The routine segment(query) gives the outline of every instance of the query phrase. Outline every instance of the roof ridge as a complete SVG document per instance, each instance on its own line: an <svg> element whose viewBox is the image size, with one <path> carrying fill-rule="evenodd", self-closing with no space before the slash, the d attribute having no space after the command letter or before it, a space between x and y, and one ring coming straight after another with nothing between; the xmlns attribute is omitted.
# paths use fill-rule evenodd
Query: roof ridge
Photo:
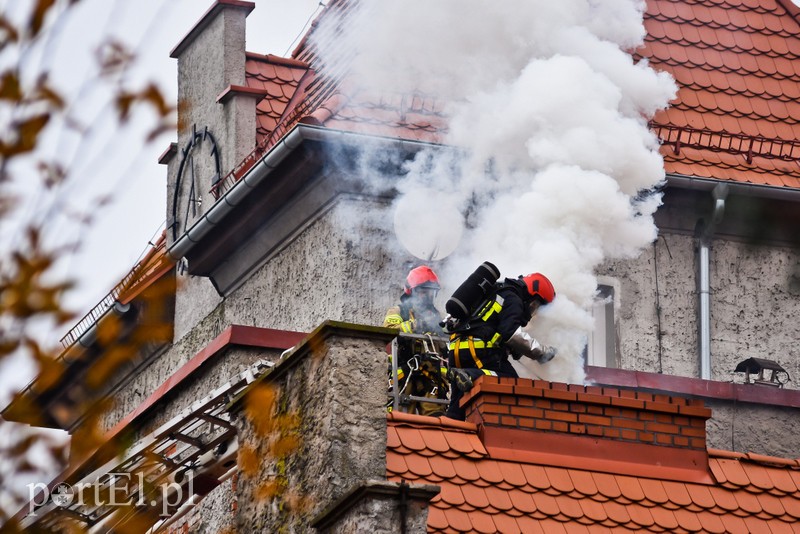
<svg viewBox="0 0 800 534"><path fill-rule="evenodd" d="M475 433L479 430L476 424L448 418L443 416L439 417L426 416L396 411L387 412L387 424L391 424L395 426L410 426L418 428L427 427L431 427Z"/></svg>
<svg viewBox="0 0 800 534"><path fill-rule="evenodd" d="M744 453L720 449L708 448L708 453L710 458L729 459L749 462L774 467L800 468L800 460L759 454L751 452Z"/></svg>
<svg viewBox="0 0 800 534"><path fill-rule="evenodd" d="M291 67L302 68L309 69L309 64L301 60L293 58L288 58L271 54L261 54L259 53L246 51L245 54L247 59L251 59Z"/></svg>

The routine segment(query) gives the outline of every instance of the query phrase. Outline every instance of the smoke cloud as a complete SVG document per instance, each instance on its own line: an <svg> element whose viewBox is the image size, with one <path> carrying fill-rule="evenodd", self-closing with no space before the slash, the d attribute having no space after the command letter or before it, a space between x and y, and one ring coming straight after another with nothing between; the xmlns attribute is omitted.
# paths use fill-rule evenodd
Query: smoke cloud
<svg viewBox="0 0 800 534"><path fill-rule="evenodd" d="M528 328L537 339L560 350L555 360L544 366L531 362L519 370L524 375L576 383L584 381L582 353L593 322L590 311L598 287L594 270L605 260L634 257L657 236L652 216L661 202L657 187L665 177L656 137L647 129L647 120L676 94L673 79L650 68L646 61L634 62L630 52L643 42L643 0L408 0L359 3L348 24L349 34L337 36L337 50L344 50L358 88L368 94L413 93L441 101L449 128L441 142L461 150L425 150L404 168L395 209L403 214L411 234L424 235L437 225L444 229L438 248L454 250L441 277L451 291L483 261L490 260L508 277L539 271L552 279L558 293L554 304L543 308ZM461 221L436 220L429 207L431 203L446 207L441 213L460 213ZM425 209L413 216L421 198L426 198Z"/></svg>

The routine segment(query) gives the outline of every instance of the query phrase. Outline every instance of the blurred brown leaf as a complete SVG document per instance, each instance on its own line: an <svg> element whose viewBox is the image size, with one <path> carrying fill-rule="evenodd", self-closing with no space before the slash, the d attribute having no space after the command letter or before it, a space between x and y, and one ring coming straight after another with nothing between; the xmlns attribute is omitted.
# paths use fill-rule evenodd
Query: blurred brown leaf
<svg viewBox="0 0 800 534"><path fill-rule="evenodd" d="M4 16L0 15L0 51L9 44L17 42L19 39L19 33L16 27Z"/></svg>
<svg viewBox="0 0 800 534"><path fill-rule="evenodd" d="M14 102L22 101L23 93L19 82L18 73L14 71L5 71L0 79L0 99L7 100Z"/></svg>
<svg viewBox="0 0 800 534"><path fill-rule="evenodd" d="M37 0L32 12L28 27L31 34L32 38L39 34L43 26L46 17L51 8L55 5L56 1L54 0Z"/></svg>
<svg viewBox="0 0 800 534"><path fill-rule="evenodd" d="M7 158L30 152L36 147L39 135L42 130L50 120L50 113L44 113L20 122L16 122L12 124L12 131L16 133L15 138L12 142L8 143L0 141L0 155Z"/></svg>

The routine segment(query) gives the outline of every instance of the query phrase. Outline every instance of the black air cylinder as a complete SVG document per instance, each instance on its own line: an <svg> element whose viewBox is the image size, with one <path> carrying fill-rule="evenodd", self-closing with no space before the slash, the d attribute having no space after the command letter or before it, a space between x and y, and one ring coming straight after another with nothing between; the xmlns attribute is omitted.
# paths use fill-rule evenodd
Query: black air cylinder
<svg viewBox="0 0 800 534"><path fill-rule="evenodd" d="M496 266L487 261L481 264L457 289L446 303L445 308L448 314L459 320L463 320L468 319L472 312L486 297L493 289L496 281L499 277L499 272Z"/></svg>

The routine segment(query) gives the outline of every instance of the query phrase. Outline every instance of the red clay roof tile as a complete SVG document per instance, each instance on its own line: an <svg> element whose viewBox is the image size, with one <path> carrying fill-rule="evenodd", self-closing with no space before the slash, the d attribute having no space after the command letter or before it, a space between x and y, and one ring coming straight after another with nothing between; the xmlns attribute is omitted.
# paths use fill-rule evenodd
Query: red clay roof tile
<svg viewBox="0 0 800 534"><path fill-rule="evenodd" d="M506 511L514 507L510 497L508 491L500 489L492 485L485 488L485 492L488 498L490 505L498 510Z"/></svg>
<svg viewBox="0 0 800 534"><path fill-rule="evenodd" d="M794 498L795 499L787 498L780 501L781 504L784 508L786 513L793 518L800 519L800 499Z"/></svg>
<svg viewBox="0 0 800 534"><path fill-rule="evenodd" d="M451 507L444 510L444 513L448 523L448 526L458 531L466 532L471 531L473 526L468 514L460 509Z"/></svg>
<svg viewBox="0 0 800 534"><path fill-rule="evenodd" d="M513 508L525 514L529 514L535 512L537 508L533 498L529 492L518 489L513 489L508 491L509 497L513 505Z"/></svg>
<svg viewBox="0 0 800 534"><path fill-rule="evenodd" d="M651 527L655 522L649 509L636 503L635 503L628 506L627 510L631 518L632 522L642 527Z"/></svg>
<svg viewBox="0 0 800 534"><path fill-rule="evenodd" d="M558 491L568 493L575 489L568 470L560 468L550 467L545 467L544 469L551 486Z"/></svg>
<svg viewBox="0 0 800 534"><path fill-rule="evenodd" d="M469 517L472 524L472 531L483 533L495 533L500 531L493 521L493 517L490 515L481 511L476 511L469 514Z"/></svg>
<svg viewBox="0 0 800 534"><path fill-rule="evenodd" d="M727 511L739 510L739 506L733 493L725 488L711 486L708 488L715 503L721 508Z"/></svg>
<svg viewBox="0 0 800 534"><path fill-rule="evenodd" d="M578 500L565 495L554 497L561 513L565 516L571 519L578 519L584 517L584 513Z"/></svg>
<svg viewBox="0 0 800 534"><path fill-rule="evenodd" d="M428 508L428 527L437 530L444 530L449 527L449 523L446 517L443 509L433 506Z"/></svg>
<svg viewBox="0 0 800 534"><path fill-rule="evenodd" d="M638 479L628 476L617 476L617 481L623 496L633 502L637 502L646 498Z"/></svg>
<svg viewBox="0 0 800 534"><path fill-rule="evenodd" d="M489 506L489 500L485 490L485 488L480 487L469 484L465 484L462 488L462 492L467 503L475 508L484 508Z"/></svg>
<svg viewBox="0 0 800 534"><path fill-rule="evenodd" d="M430 460L431 468L436 475L444 479L450 479L456 476L455 466L453 462L446 458L436 457L432 457Z"/></svg>
<svg viewBox="0 0 800 534"><path fill-rule="evenodd" d="M647 500L659 504L663 504L669 502L669 497L667 494L661 481L653 479L643 479L638 480Z"/></svg>
<svg viewBox="0 0 800 534"><path fill-rule="evenodd" d="M675 518L680 528L690 532L697 532L702 530L702 525L696 514L684 509L679 509L674 511Z"/></svg>
<svg viewBox="0 0 800 534"><path fill-rule="evenodd" d="M599 492L591 472L579 470L570 470L569 475L576 490L584 495L591 496L595 495Z"/></svg>
<svg viewBox="0 0 800 534"><path fill-rule="evenodd" d="M793 473L782 470L768 470L768 474L775 488L780 491L786 493L792 493L798 491L798 488L792 475Z"/></svg>
<svg viewBox="0 0 800 534"><path fill-rule="evenodd" d="M726 515L721 517L722 522L726 532L730 532L732 534L746 534L750 532L750 531L746 523L742 518L732 515Z"/></svg>
<svg viewBox="0 0 800 534"><path fill-rule="evenodd" d="M387 452L387 472L394 474L401 475L405 474L408 470L404 457L404 455L391 452Z"/></svg>
<svg viewBox="0 0 800 534"><path fill-rule="evenodd" d="M425 456L418 454L408 454L405 458L406 463L410 472L420 477L426 477L434 473L428 460Z"/></svg>

